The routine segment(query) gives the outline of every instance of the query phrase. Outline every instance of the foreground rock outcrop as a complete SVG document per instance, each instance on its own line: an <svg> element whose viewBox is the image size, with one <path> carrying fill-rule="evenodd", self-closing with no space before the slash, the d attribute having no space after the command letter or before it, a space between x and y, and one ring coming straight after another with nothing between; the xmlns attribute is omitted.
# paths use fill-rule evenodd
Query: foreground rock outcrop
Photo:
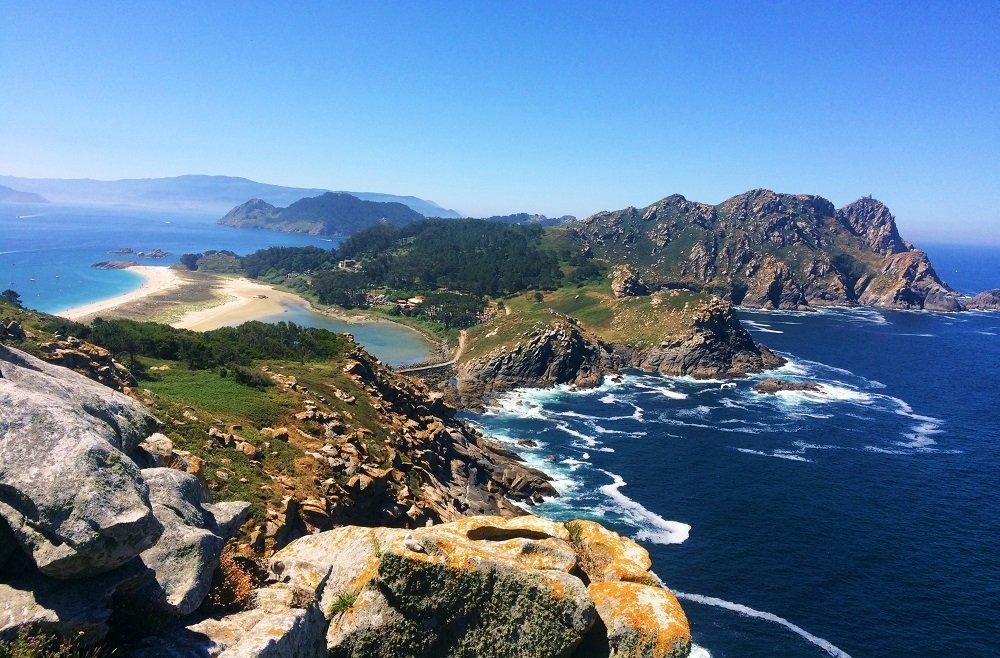
<svg viewBox="0 0 1000 658"><path fill-rule="evenodd" d="M207 593L223 545L248 516L248 503L212 504L194 476L169 469L140 469L134 460L143 456L139 446L158 423L140 403L65 368L44 362L18 350L0 344L0 639L27 625L70 636L80 635L85 644L101 640L107 633L115 598L119 605L176 615L189 613L199 606Z"/></svg>
<svg viewBox="0 0 1000 658"><path fill-rule="evenodd" d="M681 658L690 652L690 633L686 618L675 597L649 572L648 554L635 543L589 521L575 521L566 525L526 515L518 518L472 517L446 524L411 530L347 526L297 540L270 558L268 582L257 592L258 608L219 618L204 619L134 646L126 656L264 656L325 656L358 658L370 656L468 656L520 658L570 656L639 656Z"/></svg>

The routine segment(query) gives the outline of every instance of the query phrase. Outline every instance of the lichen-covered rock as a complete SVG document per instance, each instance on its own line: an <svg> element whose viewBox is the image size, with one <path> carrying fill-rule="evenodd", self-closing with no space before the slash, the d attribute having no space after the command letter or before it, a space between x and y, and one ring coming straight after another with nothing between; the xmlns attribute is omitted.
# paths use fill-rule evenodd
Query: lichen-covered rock
<svg viewBox="0 0 1000 658"><path fill-rule="evenodd" d="M249 503L221 503L214 506L209 503L208 494L196 477L178 470L167 468L152 468L142 470L142 475L149 487L152 509L164 529L157 543L139 556L140 562L153 571L154 577L131 591L123 592L122 596L130 605L176 615L190 614L201 604L211 587L213 574L226 541L246 519L250 511ZM217 520L212 510L217 511L222 519Z"/></svg>
<svg viewBox="0 0 1000 658"><path fill-rule="evenodd" d="M42 359L49 363L69 368L89 378L115 390L121 391L136 384L136 380L126 367L114 360L110 352L101 347L71 336L66 338L58 337L51 341L41 343L38 348Z"/></svg>
<svg viewBox="0 0 1000 658"><path fill-rule="evenodd" d="M346 526L297 539L269 559L267 583L255 592L255 608L221 617L200 619L128 648L122 655L147 658L193 656L318 658L323 657L416 656L543 658L578 656L632 656L681 658L689 653L690 637L685 616L670 591L650 583L648 554L638 545L592 522L578 521L566 525L532 516L509 518L481 516L414 530ZM596 556L603 560L601 572L585 561Z"/></svg>
<svg viewBox="0 0 1000 658"><path fill-rule="evenodd" d="M686 616L675 596L665 588L650 586L638 583L609 581L593 583L588 587L588 591L606 628L610 658L682 658L690 653L691 636Z"/></svg>
<svg viewBox="0 0 1000 658"><path fill-rule="evenodd" d="M583 583L569 573L577 563L564 525L525 515L516 518L476 517L413 531L347 527L297 540L274 556L271 567L290 581L309 582L295 575L306 564L320 565L329 572L319 604L331 620L326 642L331 656L404 655L437 656L568 656L581 641L596 617Z"/></svg>
<svg viewBox="0 0 1000 658"><path fill-rule="evenodd" d="M12 348L0 345L0 512L21 545L44 574L62 578L92 576L118 567L153 545L161 528L150 507L147 488L136 465L125 455L153 430L157 421L138 403L65 368L51 365Z"/></svg>
<svg viewBox="0 0 1000 658"><path fill-rule="evenodd" d="M591 582L620 581L627 581L658 585L658 581L649 572L651 562L648 551L629 538L623 537L595 522L586 520L575 520L566 524L571 534L571 540L578 555L580 566Z"/></svg>

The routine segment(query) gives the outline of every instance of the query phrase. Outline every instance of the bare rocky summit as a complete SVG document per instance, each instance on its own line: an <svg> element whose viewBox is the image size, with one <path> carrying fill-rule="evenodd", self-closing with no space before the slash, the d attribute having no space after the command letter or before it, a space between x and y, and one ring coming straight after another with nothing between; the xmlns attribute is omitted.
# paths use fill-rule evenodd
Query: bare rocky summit
<svg viewBox="0 0 1000 658"><path fill-rule="evenodd" d="M602 212L571 225L575 235L597 256L632 266L651 289L667 285L685 285L693 289L713 292L734 303L748 307L794 309L833 304L859 304L890 308L954 311L963 308L957 293L940 280L925 254L900 237L893 215L882 202L865 197L836 210L831 202L819 196L781 194L757 188L713 206L688 200L677 194L641 209L632 207L613 212Z"/></svg>

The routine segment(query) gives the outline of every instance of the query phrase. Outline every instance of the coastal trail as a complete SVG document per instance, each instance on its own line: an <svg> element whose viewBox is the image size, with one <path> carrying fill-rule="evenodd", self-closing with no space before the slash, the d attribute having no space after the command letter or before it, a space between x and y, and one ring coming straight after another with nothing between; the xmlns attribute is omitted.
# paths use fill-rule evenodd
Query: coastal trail
<svg viewBox="0 0 1000 658"><path fill-rule="evenodd" d="M465 350L467 345L467 330L461 329L459 336L458 346L454 355L450 360L444 362L433 364L398 369L397 372L404 374L408 374L441 368L453 365L458 362Z"/></svg>

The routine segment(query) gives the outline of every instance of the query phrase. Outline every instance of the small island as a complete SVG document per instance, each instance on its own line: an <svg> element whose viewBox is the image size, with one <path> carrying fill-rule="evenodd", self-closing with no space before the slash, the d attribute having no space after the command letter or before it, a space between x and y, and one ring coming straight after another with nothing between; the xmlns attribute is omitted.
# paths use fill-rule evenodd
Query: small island
<svg viewBox="0 0 1000 658"><path fill-rule="evenodd" d="M799 391L822 392L822 388L817 384L813 382L794 382L776 379L777 378L769 378L760 382L753 387L753 390L758 393L772 395L782 391Z"/></svg>

